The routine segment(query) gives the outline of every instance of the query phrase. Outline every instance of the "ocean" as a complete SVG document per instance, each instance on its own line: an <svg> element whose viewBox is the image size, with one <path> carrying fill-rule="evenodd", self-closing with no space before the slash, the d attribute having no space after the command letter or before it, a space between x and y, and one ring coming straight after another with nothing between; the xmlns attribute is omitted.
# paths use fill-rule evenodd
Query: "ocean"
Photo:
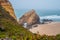
<svg viewBox="0 0 60 40"><path fill-rule="evenodd" d="M39 15L40 19L40 20L45 19L50 19L56 22L60 22L60 10L41 10L37 9L39 10L35 10L38 15ZM15 9L15 13L18 20L19 20L19 18L23 15L25 15L23 14L29 11L29 9Z"/></svg>

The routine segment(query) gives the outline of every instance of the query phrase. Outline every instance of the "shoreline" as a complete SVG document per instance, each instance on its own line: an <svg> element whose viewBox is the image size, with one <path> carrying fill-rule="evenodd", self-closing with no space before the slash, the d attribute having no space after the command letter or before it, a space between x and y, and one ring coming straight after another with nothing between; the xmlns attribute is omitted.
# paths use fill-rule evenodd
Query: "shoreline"
<svg viewBox="0 0 60 40"><path fill-rule="evenodd" d="M32 33L36 33L39 32L40 35L45 35L43 34L49 35L53 35L60 34L60 22L50 22L52 23L44 24L38 24L38 26L30 29L28 30L31 31Z"/></svg>

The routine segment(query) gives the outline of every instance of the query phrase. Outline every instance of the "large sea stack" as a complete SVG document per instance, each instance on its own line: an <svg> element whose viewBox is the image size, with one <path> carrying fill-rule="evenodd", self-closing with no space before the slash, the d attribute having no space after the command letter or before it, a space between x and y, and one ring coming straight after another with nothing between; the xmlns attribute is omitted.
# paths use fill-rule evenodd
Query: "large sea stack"
<svg viewBox="0 0 60 40"><path fill-rule="evenodd" d="M27 23L29 29L29 26L31 26L35 24L39 24L40 23L40 19L36 12L34 12L36 11L32 9L32 10L25 13L19 20L19 24L22 25L25 23Z"/></svg>

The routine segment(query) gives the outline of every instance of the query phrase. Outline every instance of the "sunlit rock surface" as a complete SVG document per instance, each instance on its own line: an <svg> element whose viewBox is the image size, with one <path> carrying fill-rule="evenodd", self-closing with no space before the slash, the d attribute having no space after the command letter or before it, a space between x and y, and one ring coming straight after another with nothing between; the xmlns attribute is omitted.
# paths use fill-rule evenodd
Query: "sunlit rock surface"
<svg viewBox="0 0 60 40"><path fill-rule="evenodd" d="M35 24L39 24L40 23L40 19L36 12L34 12L36 11L32 9L32 10L25 13L19 20L19 24L24 25L22 24L27 23L28 27Z"/></svg>
<svg viewBox="0 0 60 40"><path fill-rule="evenodd" d="M10 0L0 0L0 4L8 13L9 11L9 13L12 17L16 19L16 17L14 13L14 10L10 2L8 1Z"/></svg>

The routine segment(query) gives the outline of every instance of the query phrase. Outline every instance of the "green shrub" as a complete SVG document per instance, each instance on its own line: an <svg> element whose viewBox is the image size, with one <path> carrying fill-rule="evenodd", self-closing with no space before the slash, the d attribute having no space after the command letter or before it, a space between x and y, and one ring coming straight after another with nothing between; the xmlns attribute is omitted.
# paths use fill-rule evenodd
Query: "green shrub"
<svg viewBox="0 0 60 40"><path fill-rule="evenodd" d="M60 40L60 34L59 34L57 35L56 36L56 40Z"/></svg>
<svg viewBox="0 0 60 40"><path fill-rule="evenodd" d="M53 36L48 36L48 40L55 40L55 37Z"/></svg>
<svg viewBox="0 0 60 40"><path fill-rule="evenodd" d="M2 16L1 12L0 15L1 16Z"/></svg>

